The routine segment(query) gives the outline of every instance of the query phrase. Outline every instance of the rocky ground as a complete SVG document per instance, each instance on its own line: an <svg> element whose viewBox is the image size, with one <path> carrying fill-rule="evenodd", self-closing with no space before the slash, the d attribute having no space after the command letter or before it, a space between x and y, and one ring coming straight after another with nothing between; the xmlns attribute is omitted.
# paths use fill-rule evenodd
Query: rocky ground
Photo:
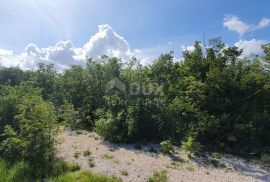
<svg viewBox="0 0 270 182"><path fill-rule="evenodd" d="M82 131L78 134L77 132L66 129L62 129L59 137L58 152L58 156L66 161L78 163L83 169L90 169L95 172L99 172L111 175L115 175L120 177L125 181L140 182L145 181L152 175L154 171L166 170L170 182L192 182L196 181L201 182L218 182L216 181L225 182L241 182L270 181L270 173L262 169L257 165L249 163L242 159L231 156L211 155L212 156L206 154L202 157L190 160L180 148L176 148L176 154L172 155L164 155L159 153L159 145L154 144L150 144L134 147L134 145L128 144L112 144L101 139L97 134L84 131Z"/></svg>

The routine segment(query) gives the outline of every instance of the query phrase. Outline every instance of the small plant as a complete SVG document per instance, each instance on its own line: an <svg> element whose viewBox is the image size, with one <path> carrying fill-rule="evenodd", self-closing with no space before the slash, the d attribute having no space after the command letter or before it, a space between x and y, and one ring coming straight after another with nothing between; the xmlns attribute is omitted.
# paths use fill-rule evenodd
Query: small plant
<svg viewBox="0 0 270 182"><path fill-rule="evenodd" d="M76 151L73 156L75 157L73 158L79 158L79 157L81 153L77 151Z"/></svg>
<svg viewBox="0 0 270 182"><path fill-rule="evenodd" d="M165 154L167 154L174 153L174 149L172 144L170 140L166 140L164 141L163 141L160 143L161 147L160 151Z"/></svg>
<svg viewBox="0 0 270 182"><path fill-rule="evenodd" d="M76 133L79 135L84 133L80 130L77 130Z"/></svg>
<svg viewBox="0 0 270 182"><path fill-rule="evenodd" d="M103 154L101 158L104 159L113 159L115 157L109 154L104 154L104 156Z"/></svg>
<svg viewBox="0 0 270 182"><path fill-rule="evenodd" d="M128 161L126 164L129 165L133 164L132 163Z"/></svg>
<svg viewBox="0 0 270 182"><path fill-rule="evenodd" d="M91 155L93 153L89 150L85 150L87 151L84 151L84 155L85 157Z"/></svg>
<svg viewBox="0 0 270 182"><path fill-rule="evenodd" d="M265 154L265 153L261 155L260 158L256 161L257 163L258 164L264 167L265 168L270 169L270 155L269 154Z"/></svg>
<svg viewBox="0 0 270 182"><path fill-rule="evenodd" d="M155 171L153 175L154 176L148 177L150 178L146 181L148 182L167 182L168 180L167 173L164 169L163 171Z"/></svg>
<svg viewBox="0 0 270 182"><path fill-rule="evenodd" d="M95 165L94 161L90 160L88 163L88 164L90 168L94 168L95 166Z"/></svg>
<svg viewBox="0 0 270 182"><path fill-rule="evenodd" d="M126 170L122 170L121 173L123 176L128 176L128 171Z"/></svg>
<svg viewBox="0 0 270 182"><path fill-rule="evenodd" d="M193 165L189 164L187 167L187 171L188 170L193 172L195 170Z"/></svg>
<svg viewBox="0 0 270 182"><path fill-rule="evenodd" d="M214 158L212 158L211 160L210 158L210 163L215 167L219 167L220 165L220 163L218 159Z"/></svg>
<svg viewBox="0 0 270 182"><path fill-rule="evenodd" d="M192 155L196 155L200 149L201 147L199 143L197 142L196 141L193 137L188 137L186 141L182 141L182 147L188 155L190 157Z"/></svg>
<svg viewBox="0 0 270 182"><path fill-rule="evenodd" d="M55 176L56 176L69 172L74 172L80 170L80 166L76 163L69 163L65 161L58 161L60 162L56 162L53 166L53 171L52 175Z"/></svg>
<svg viewBox="0 0 270 182"><path fill-rule="evenodd" d="M113 159L113 163L119 164L120 162L120 161L115 159L114 161Z"/></svg>
<svg viewBox="0 0 270 182"><path fill-rule="evenodd" d="M177 168L181 165L179 164L181 163L175 161L171 162L171 167L169 168L175 169L179 169Z"/></svg>

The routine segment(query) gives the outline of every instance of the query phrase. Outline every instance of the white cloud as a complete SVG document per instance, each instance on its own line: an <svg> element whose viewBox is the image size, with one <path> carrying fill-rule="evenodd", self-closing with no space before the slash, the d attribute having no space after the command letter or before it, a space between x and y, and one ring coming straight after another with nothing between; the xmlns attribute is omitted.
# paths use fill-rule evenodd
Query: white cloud
<svg viewBox="0 0 270 182"><path fill-rule="evenodd" d="M227 28L231 31L237 32L240 36L242 36L246 33L250 31L253 31L264 28L270 25L270 19L266 18L262 18L258 25L254 25L246 23L242 21L241 21L239 17L235 15L229 15L224 18L223 26Z"/></svg>
<svg viewBox="0 0 270 182"><path fill-rule="evenodd" d="M266 43L267 42L263 40L259 40L254 39L250 40L241 40L235 43L235 46L241 49L243 49L243 52L241 56L242 58L245 57L252 57L258 55L263 55L263 50L261 49L261 45Z"/></svg>
<svg viewBox="0 0 270 182"><path fill-rule="evenodd" d="M195 49L196 48L192 45L188 46L181 46L182 51L186 51L193 52Z"/></svg>
<svg viewBox="0 0 270 182"><path fill-rule="evenodd" d="M241 21L237 16L233 15L231 16L229 16L224 19L223 26L227 28L231 31L235 31L236 32L242 36L245 33L250 29L250 26L247 24Z"/></svg>
<svg viewBox="0 0 270 182"><path fill-rule="evenodd" d="M61 41L57 42L54 46L45 48L38 48L35 44L31 43L25 47L25 51L19 54L15 54L9 50L0 49L0 66L19 66L24 69L35 69L38 63L42 62L54 64L57 70L62 70L71 65L77 64L81 65L85 64L85 58L88 57L98 58L102 55L107 55L111 57L115 56L123 59L127 59L140 53L140 51L136 50L132 52L129 47L128 42L124 38L119 35L108 25L99 25L99 30L96 34L92 36L88 42L84 44L81 48L76 48L71 41Z"/></svg>
<svg viewBox="0 0 270 182"><path fill-rule="evenodd" d="M85 55L87 56L96 58L103 54L105 54L110 57L114 57L112 56L123 58L129 58L131 54L128 43L125 39L116 33L110 26L106 24L107 25L99 25L99 31L95 35L91 37L89 41L84 45L83 50L85 51Z"/></svg>
<svg viewBox="0 0 270 182"><path fill-rule="evenodd" d="M270 19L266 18L262 18L262 20L261 20L256 28L257 29L265 28L266 27L270 25Z"/></svg>

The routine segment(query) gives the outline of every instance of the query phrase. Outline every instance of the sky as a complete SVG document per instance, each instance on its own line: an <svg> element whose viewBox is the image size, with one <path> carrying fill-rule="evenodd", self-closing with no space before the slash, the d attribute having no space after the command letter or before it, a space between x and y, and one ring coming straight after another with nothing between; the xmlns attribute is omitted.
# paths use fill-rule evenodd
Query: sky
<svg viewBox="0 0 270 182"><path fill-rule="evenodd" d="M57 69L62 70L73 64L85 64L85 57L97 58L102 55L117 56L125 60L133 56L137 57L144 64L149 64L162 53L167 53L174 49L175 59L180 59L183 48L192 51L192 46L195 40L203 41L219 35L228 46L236 46L244 50L242 57L262 54L261 45L270 41L270 0L264 0L251 1L243 0L130 0L0 0L0 66L19 66L24 69L35 69L38 62L54 63Z"/></svg>

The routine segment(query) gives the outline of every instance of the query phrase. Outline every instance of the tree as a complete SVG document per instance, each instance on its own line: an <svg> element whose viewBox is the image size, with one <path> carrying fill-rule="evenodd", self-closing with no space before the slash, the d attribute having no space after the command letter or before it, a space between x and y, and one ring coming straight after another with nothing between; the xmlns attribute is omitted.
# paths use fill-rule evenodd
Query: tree
<svg viewBox="0 0 270 182"><path fill-rule="evenodd" d="M51 103L44 101L40 95L38 95L36 91L25 87L21 86L20 90L28 90L22 93L18 103L13 106L16 111L12 119L14 121L4 126L3 139L0 146L1 154L4 158L8 159L13 162L23 160L29 163L32 172L34 176L43 177L49 169L53 162L55 154L55 138L57 130L56 123L56 119L54 107Z"/></svg>

